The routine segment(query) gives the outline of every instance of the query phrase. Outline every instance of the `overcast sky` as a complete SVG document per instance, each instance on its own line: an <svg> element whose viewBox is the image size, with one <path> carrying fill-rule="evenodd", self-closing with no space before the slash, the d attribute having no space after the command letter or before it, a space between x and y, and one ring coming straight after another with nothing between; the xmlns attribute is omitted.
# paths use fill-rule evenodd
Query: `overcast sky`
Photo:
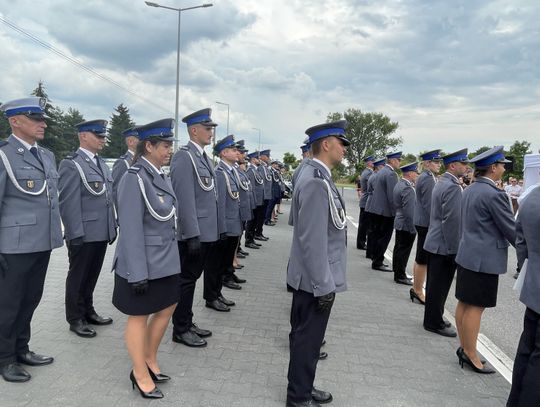
<svg viewBox="0 0 540 407"><path fill-rule="evenodd" d="M187 11L182 14L182 45L180 75L180 118L200 108L212 107L219 139L226 134L227 108L214 103L220 101L231 104L230 132L247 141L248 149L256 149L258 133L251 128L262 128L262 147L272 149L274 157L281 158L285 151L298 152L306 128L324 122L328 113L354 108L370 111L380 111L399 122L398 135L403 137L403 151L415 154L422 150L437 148L452 151L465 147L473 150L481 146L501 144L507 147L516 139L532 141L535 152L540 148L540 1L495 1L283 0L215 0L213 7ZM79 2L64 0L18 0L0 8L0 15L39 38L143 97L139 98L69 63L0 22L0 101L23 97L42 79L53 103L64 109L75 107L88 119L107 118L119 103L127 104L134 120L139 124L174 116L176 69L176 42L178 15L174 11L146 6L142 0L88 0ZM200 4L196 1L159 0L160 4L176 7L187 7ZM181 126L181 139L186 140L185 127Z"/></svg>

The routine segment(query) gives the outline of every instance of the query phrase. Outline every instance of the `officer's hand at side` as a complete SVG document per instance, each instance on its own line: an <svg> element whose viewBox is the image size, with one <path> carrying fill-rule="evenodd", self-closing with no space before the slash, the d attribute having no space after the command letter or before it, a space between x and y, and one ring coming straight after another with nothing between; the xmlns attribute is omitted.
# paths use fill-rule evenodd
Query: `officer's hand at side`
<svg viewBox="0 0 540 407"><path fill-rule="evenodd" d="M69 244L69 246L81 246L83 243L84 242L83 237L79 237L74 239L73 239L68 242Z"/></svg>
<svg viewBox="0 0 540 407"><path fill-rule="evenodd" d="M2 276L6 276L4 275L9 271L9 267L7 262L3 255L1 253L0 256L0 271L2 272Z"/></svg>
<svg viewBox="0 0 540 407"><path fill-rule="evenodd" d="M227 240L227 234L225 233L221 233L220 236L220 240L222 241Z"/></svg>
<svg viewBox="0 0 540 407"><path fill-rule="evenodd" d="M335 297L335 293L333 292L319 297L317 297L318 304L317 305L317 311L320 312L326 312L331 310Z"/></svg>
<svg viewBox="0 0 540 407"><path fill-rule="evenodd" d="M187 244L188 254L195 257L199 255L200 253L201 247L201 243L199 237L194 237L187 240Z"/></svg>
<svg viewBox="0 0 540 407"><path fill-rule="evenodd" d="M132 291L136 296L145 295L148 290L148 285L149 287L148 280L147 279L140 281L132 283L131 284Z"/></svg>

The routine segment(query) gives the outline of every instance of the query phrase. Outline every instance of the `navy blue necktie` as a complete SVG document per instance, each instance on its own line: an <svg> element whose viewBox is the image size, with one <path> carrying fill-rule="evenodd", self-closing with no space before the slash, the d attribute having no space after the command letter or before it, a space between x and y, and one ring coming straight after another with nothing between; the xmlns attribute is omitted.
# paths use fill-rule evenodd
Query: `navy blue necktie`
<svg viewBox="0 0 540 407"><path fill-rule="evenodd" d="M38 151L36 147L34 146L30 148L30 151L33 155L38 161L41 165L42 163L42 161Z"/></svg>

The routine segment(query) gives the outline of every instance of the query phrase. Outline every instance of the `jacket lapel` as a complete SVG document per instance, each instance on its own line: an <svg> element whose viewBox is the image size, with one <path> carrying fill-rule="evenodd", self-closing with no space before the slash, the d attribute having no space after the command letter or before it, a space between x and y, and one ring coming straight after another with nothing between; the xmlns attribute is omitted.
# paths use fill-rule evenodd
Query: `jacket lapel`
<svg viewBox="0 0 540 407"><path fill-rule="evenodd" d="M83 160L95 171L99 174L103 176L104 176L103 172L100 169L88 155L83 151L79 148L77 151L77 153L81 158Z"/></svg>
<svg viewBox="0 0 540 407"><path fill-rule="evenodd" d="M8 143L12 144L18 154L22 155L24 161L44 173L44 167L34 156L16 137L10 136L8 139Z"/></svg>
<svg viewBox="0 0 540 407"><path fill-rule="evenodd" d="M139 159L138 163L145 168L147 172L151 175L152 179L152 184L156 187L170 195L175 197L174 193L171 188L170 185L165 178L167 176L162 177L159 173L154 170L155 169L143 159Z"/></svg>

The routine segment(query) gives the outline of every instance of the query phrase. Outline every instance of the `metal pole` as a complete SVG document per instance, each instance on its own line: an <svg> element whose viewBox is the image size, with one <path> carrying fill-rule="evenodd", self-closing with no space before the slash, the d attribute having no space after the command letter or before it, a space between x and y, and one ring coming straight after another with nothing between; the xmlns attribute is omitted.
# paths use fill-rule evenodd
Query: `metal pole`
<svg viewBox="0 0 540 407"><path fill-rule="evenodd" d="M180 58L180 50L181 28L181 9L178 9L178 25L177 48L177 59L176 82L176 93L175 116L175 139L179 140L179 125L178 121L179 111L179 80ZM178 146L178 141L175 141L173 150L176 150Z"/></svg>
<svg viewBox="0 0 540 407"><path fill-rule="evenodd" d="M230 111L229 104L227 104L227 137L230 133L229 132L229 115Z"/></svg>
<svg viewBox="0 0 540 407"><path fill-rule="evenodd" d="M260 153L261 147L261 131L259 128L258 133L259 133L258 144L258 149Z"/></svg>

